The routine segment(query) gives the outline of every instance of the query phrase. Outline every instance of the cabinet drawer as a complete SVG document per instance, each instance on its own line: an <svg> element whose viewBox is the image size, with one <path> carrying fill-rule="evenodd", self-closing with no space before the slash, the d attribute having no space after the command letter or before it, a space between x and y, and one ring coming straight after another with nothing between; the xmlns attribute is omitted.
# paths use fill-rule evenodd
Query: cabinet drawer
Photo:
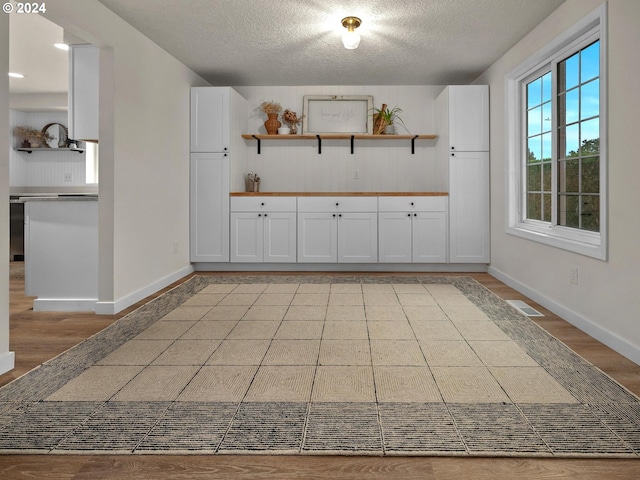
<svg viewBox="0 0 640 480"><path fill-rule="evenodd" d="M298 212L377 212L377 197L298 197Z"/></svg>
<svg viewBox="0 0 640 480"><path fill-rule="evenodd" d="M258 211L281 212L296 212L296 197L271 197L273 196L255 197L230 197L230 210L233 212L254 212Z"/></svg>
<svg viewBox="0 0 640 480"><path fill-rule="evenodd" d="M447 196L408 196L406 197L379 197L379 211L384 212L391 212L420 211L446 211L447 201Z"/></svg>

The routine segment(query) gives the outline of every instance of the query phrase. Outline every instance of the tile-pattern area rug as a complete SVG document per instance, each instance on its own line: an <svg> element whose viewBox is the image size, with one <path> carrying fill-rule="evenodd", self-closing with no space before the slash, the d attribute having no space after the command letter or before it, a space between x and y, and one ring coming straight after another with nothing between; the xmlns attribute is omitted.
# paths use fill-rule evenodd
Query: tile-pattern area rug
<svg viewBox="0 0 640 480"><path fill-rule="evenodd" d="M194 277L0 390L0 450L5 453L212 453L510 456L559 456L638 457L640 453L640 400L471 278L458 276L328 275L223 275Z"/></svg>

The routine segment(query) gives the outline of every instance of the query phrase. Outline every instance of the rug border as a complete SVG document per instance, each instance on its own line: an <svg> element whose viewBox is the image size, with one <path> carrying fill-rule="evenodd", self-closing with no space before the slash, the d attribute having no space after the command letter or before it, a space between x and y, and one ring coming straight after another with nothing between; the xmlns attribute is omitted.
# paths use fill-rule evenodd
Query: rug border
<svg viewBox="0 0 640 480"><path fill-rule="evenodd" d="M287 278L297 278L299 283L326 283L326 278L333 278L340 281L334 283L392 283L379 281L397 279L405 283L447 283L458 287L463 286L468 287L463 292L477 307L484 311L483 306L469 290L478 289L499 305L509 307L511 315L519 320L524 319L549 341L554 342L583 361L591 368L611 381L639 403L640 397L591 362L579 355L563 342L469 275L433 274L377 274L361 273L339 276L324 272L319 274L289 273L275 275L268 273L205 275L196 273L160 295L150 300L93 335L34 368L0 388L0 403L22 404L25 409L41 401L60 387L60 382L66 383L134 337L136 332L140 332L210 284L229 283L284 283ZM381 451L320 450L221 450L220 445L215 449L186 450L182 449L170 450L96 450L86 451L46 449L1 449L0 454L112 455L123 454L156 455L207 455L211 454L228 455L293 455L392 456L502 457L537 458L638 458L640 453L575 453L516 452L502 451L498 452L458 451L445 452L439 451L388 451L383 447ZM52 376L48 370L59 368L62 363L71 360L78 355L81 368L68 368L65 375L59 376L42 390L38 398L21 398L17 400L6 400L7 396L18 393L25 396L33 392L24 386L40 374L46 377ZM128 335L115 342L112 337L123 332ZM585 405L589 404L578 399L579 404ZM621 439L624 444L628 445L627 441ZM376 281L366 282L368 278ZM491 318L500 327L500 323ZM504 332L511 338L509 332Z"/></svg>

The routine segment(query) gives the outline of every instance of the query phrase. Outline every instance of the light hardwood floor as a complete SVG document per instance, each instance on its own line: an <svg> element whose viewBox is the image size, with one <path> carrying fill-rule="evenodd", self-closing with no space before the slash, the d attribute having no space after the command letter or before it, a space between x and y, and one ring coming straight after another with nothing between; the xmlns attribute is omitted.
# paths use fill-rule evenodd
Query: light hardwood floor
<svg viewBox="0 0 640 480"><path fill-rule="evenodd" d="M640 460L596 459L474 458L436 457L364 457L302 456L245 456L91 455L78 456L72 455L0 455L0 479L168 479L323 479L350 480L475 479L582 479L640 479ZM11 315L10 348L16 355L16 369L0 377L0 386L7 383L90 336L150 299L150 297L115 316L98 316L86 313L66 313L36 312L32 310L32 298L24 296L24 282L19 274L11 277L10 310ZM508 287L488 274L471 273L472 277L504 299L521 299L544 314L542 318L532 318L546 330L636 394L640 396L640 367L575 328L539 305ZM19 270L20 264L11 264L12 271Z"/></svg>

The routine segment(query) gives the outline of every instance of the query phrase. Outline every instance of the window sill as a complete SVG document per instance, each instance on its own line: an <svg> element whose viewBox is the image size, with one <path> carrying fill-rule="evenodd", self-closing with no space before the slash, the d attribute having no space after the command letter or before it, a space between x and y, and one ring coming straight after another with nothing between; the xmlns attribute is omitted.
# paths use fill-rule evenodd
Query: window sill
<svg viewBox="0 0 640 480"><path fill-rule="evenodd" d="M534 225L524 223L514 226L509 226L505 233L527 239L535 242L605 261L607 261L606 246L600 233L578 231L569 228Z"/></svg>

